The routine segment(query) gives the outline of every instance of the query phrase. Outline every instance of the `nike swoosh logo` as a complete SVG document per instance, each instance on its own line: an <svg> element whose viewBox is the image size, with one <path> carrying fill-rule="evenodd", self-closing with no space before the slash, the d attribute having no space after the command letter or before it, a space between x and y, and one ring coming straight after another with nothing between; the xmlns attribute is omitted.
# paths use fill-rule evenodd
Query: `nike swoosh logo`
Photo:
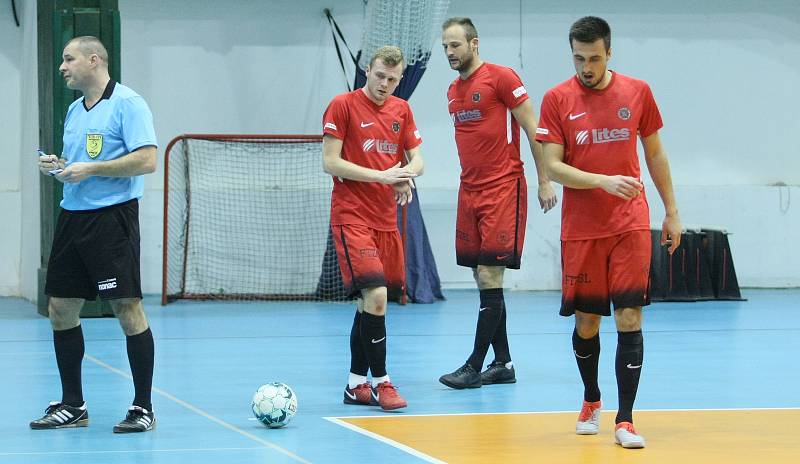
<svg viewBox="0 0 800 464"><path fill-rule="evenodd" d="M629 362L626 367L630 369L637 369L642 367L642 365L635 365L637 366L631 365Z"/></svg>
<svg viewBox="0 0 800 464"><path fill-rule="evenodd" d="M452 99L448 101L448 105L454 102L456 99Z"/></svg>
<svg viewBox="0 0 800 464"><path fill-rule="evenodd" d="M573 114L569 114L569 120L572 120L570 121L577 119L586 114L586 112L584 112L574 115Z"/></svg>
<svg viewBox="0 0 800 464"><path fill-rule="evenodd" d="M351 400L355 400L357 399L355 394L353 393L351 393L346 390L345 389L345 393Z"/></svg>
<svg viewBox="0 0 800 464"><path fill-rule="evenodd" d="M592 355L591 353L585 356L582 356L576 353L578 352L574 351L575 356L578 358L583 359L587 359L591 357Z"/></svg>
<svg viewBox="0 0 800 464"><path fill-rule="evenodd" d="M372 338L371 343L376 344L376 343L380 343L381 341L385 340L386 337L385 336L377 340L373 339Z"/></svg>
<svg viewBox="0 0 800 464"><path fill-rule="evenodd" d="M508 255L497 255L496 258L496 260L501 261L506 259L510 256Z"/></svg>
<svg viewBox="0 0 800 464"><path fill-rule="evenodd" d="M481 312L487 309L490 309L487 307L481 307L480 309L479 307L479 312Z"/></svg>
<svg viewBox="0 0 800 464"><path fill-rule="evenodd" d="M367 123L361 122L360 125L363 128L365 128L370 126L374 124L374 122Z"/></svg>

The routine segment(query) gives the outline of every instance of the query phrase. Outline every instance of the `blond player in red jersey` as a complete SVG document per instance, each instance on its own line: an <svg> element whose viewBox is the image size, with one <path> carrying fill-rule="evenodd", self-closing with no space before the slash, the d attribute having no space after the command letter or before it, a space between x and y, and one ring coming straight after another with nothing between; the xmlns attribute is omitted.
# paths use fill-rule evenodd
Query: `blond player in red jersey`
<svg viewBox="0 0 800 464"><path fill-rule="evenodd" d="M483 385L517 382L511 359L506 326L506 310L503 294L503 277L505 268L519 269L525 233L527 209L527 188L520 152L520 125L526 134L537 167L539 205L546 212L554 206L557 200L540 158L540 145L533 140L537 120L527 92L518 75L510 68L482 61L479 55L477 31L469 18L454 17L444 21L442 43L450 66L460 74L448 88L448 109L455 125L455 137L461 168L456 229L457 264L471 268L480 294L480 304L473 350L466 362L454 372L441 376L440 382L454 389L477 388ZM484 372L480 371L491 343L495 357Z"/></svg>
<svg viewBox="0 0 800 464"><path fill-rule="evenodd" d="M391 95L402 78L405 63L400 49L391 45L378 49L366 70L366 84L363 88L334 97L323 116L323 170L335 177L331 205L331 226L343 280L347 290L358 297L357 309L350 335L351 365L348 383L344 391L344 404L380 405L383 410L403 409L407 404L390 381L386 368L386 333L385 318L388 294L401 294L404 290L405 273L403 248L397 225L396 204L405 204L412 201L412 179L423 172L423 161L420 151L421 138L408 103ZM368 370L372 375L372 384L367 379Z"/></svg>
<svg viewBox="0 0 800 464"><path fill-rule="evenodd" d="M550 177L564 186L562 213L562 302L560 315L575 315L575 328L572 338L574 353L585 389L583 405L576 426L576 432L583 435L598 433L601 403L597 378L600 343L598 333L602 316L609 316L612 302L618 335L615 367L618 389L619 409L616 417L615 442L625 448L643 448L646 440L634 429L632 412L643 362L642 307L649 304L648 286L651 255L649 209L641 179L637 150L637 135L641 140L648 169L665 208L661 241L671 253L680 245L681 229L667 157L657 131L664 125L648 83L609 70L607 66L611 56L609 24L599 17L583 17L572 25L569 36L576 75L548 91L543 98L540 123L535 138L542 143L545 161Z"/></svg>

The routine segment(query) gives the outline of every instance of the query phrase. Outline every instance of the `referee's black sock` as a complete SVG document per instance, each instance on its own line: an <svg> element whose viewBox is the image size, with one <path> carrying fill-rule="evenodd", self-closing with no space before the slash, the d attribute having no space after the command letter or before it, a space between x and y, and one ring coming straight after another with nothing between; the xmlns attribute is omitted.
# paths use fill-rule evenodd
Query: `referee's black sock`
<svg viewBox="0 0 800 464"><path fill-rule="evenodd" d="M480 306L473 350L467 362L478 372L482 371L482 366L492 339L493 339L502 315L503 293L503 288L488 289L480 290Z"/></svg>
<svg viewBox="0 0 800 464"><path fill-rule="evenodd" d="M572 343L575 357L584 386L584 400L590 402L595 402L600 400L601 396L598 383L598 367L600 351L600 344L599 333L589 339L584 339L579 336L575 329L572 336Z"/></svg>
<svg viewBox="0 0 800 464"><path fill-rule="evenodd" d="M505 363L511 362L511 360L508 337L507 334L507 312L504 300L502 301L501 316L496 331L491 343L495 357L494 361Z"/></svg>
<svg viewBox="0 0 800 464"><path fill-rule="evenodd" d="M350 335L350 340L351 362L350 372L357 375L364 376L368 375L369 362L365 353L364 348L361 342L360 328L361 324L361 317L362 313L356 310Z"/></svg>
<svg viewBox="0 0 800 464"><path fill-rule="evenodd" d="M54 345L57 363L62 385L62 398L61 402L70 406L79 407L83 405L82 387L81 380L81 365L85 350L84 339L81 324L71 329L54 331Z"/></svg>
<svg viewBox="0 0 800 464"><path fill-rule="evenodd" d="M386 332L385 317L363 312L361 315L361 339L364 350L369 361L369 367L373 378L383 377L387 375L386 366Z"/></svg>
<svg viewBox="0 0 800 464"><path fill-rule="evenodd" d="M618 332L618 340L615 366L618 390L619 407L615 422L633 422L632 411L638 388L643 359L643 338L641 330L629 332Z"/></svg>
<svg viewBox="0 0 800 464"><path fill-rule="evenodd" d="M135 390L135 397L133 401L133 405L139 406L152 412L151 394L154 363L154 341L150 327L140 334L126 337L127 341L127 352L131 369Z"/></svg>

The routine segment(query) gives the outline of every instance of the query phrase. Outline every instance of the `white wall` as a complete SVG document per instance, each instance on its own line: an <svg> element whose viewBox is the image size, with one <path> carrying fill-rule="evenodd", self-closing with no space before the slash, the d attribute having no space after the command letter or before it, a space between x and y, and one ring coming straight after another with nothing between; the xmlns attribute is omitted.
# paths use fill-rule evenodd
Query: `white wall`
<svg viewBox="0 0 800 464"><path fill-rule="evenodd" d="M794 140L800 129L800 93L795 89L800 79L800 3L792 1L757 2L753 0L716 2L711 6L688 0L669 2L586 1L500 1L452 0L449 14L472 16L479 30L482 58L517 68L537 106L543 92L572 75L567 33L571 22L587 13L605 17L612 26L613 69L649 81L666 122L661 136L670 155L681 215L686 224L725 226L728 230L741 286L800 286L800 274L795 271L800 255L796 242L800 218L791 198L800 199L800 161ZM322 8L331 7L351 45L359 46L363 8L362 0L248 1L119 0L122 17L122 81L146 97L153 110L162 150L172 137L185 132L318 133L321 114L331 97L346 90ZM20 167L19 158L26 159L32 122L26 105L30 105L30 62L35 67L35 46L30 47L30 33L11 26L10 14L0 7L0 36L7 45L0 53L0 83L13 111L0 118L2 131L14 136L0 138L0 152L13 154L10 169L0 170L0 207L23 225L0 229L0 293L34 296L38 250L38 214L31 214L38 203L38 189L27 167ZM430 65L411 101L424 141L426 175L419 182L422 207L442 280L449 287L472 285L470 272L453 264L454 211L459 169L445 102L445 89L454 77L436 44ZM522 270L509 274L508 286L519 289L556 289L559 284L558 211L542 216L532 195ZM142 204L143 285L146 293L160 292L162 171L146 177L146 194ZM660 201L649 184L653 224L661 222ZM536 185L533 165L527 162L529 184ZM529 150L523 149L525 161L531 160ZM768 186L780 182L794 187Z"/></svg>
<svg viewBox="0 0 800 464"><path fill-rule="evenodd" d="M26 31L30 28L16 27L10 6L0 7L0 41L3 45L0 49L0 86L4 110L0 115L0 156L2 156L2 169L0 169L0 211L2 215L2 225L0 233L0 295L21 295L22 252L23 242L23 206L22 194L24 161L35 162L36 144L23 148L24 131L28 130L29 125L23 123L29 102L25 97L29 95L24 92L29 80L36 86L35 68L31 69L27 57L30 51L29 44L26 40ZM35 4L20 5L20 23L32 17L35 21ZM34 63L36 55L34 46L33 51Z"/></svg>

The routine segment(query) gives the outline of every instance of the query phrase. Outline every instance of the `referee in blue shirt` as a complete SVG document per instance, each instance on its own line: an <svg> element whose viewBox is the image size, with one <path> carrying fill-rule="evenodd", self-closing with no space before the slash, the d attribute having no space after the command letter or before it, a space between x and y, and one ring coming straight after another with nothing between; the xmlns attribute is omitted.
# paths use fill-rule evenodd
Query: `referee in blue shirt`
<svg viewBox="0 0 800 464"><path fill-rule="evenodd" d="M127 349L135 390L134 400L125 417L112 431L118 433L151 431L155 424L151 401L151 393L154 358L154 341L141 302L138 200L143 194L143 174L155 172L157 143L151 113L144 99L129 88L111 80L108 70L108 52L96 37L84 36L69 40L63 51L63 62L59 68L68 88L81 91L84 95L70 105L65 119L62 156L42 155L39 159L39 171L64 183L63 197L48 266L45 291L49 298L49 316L54 333L54 346L62 387L62 400L50 404L43 417L30 423L32 429L48 429L88 426L88 411L82 394L81 364L84 353L84 341L79 315L85 300L94 300L97 296L109 302L127 338Z"/></svg>

